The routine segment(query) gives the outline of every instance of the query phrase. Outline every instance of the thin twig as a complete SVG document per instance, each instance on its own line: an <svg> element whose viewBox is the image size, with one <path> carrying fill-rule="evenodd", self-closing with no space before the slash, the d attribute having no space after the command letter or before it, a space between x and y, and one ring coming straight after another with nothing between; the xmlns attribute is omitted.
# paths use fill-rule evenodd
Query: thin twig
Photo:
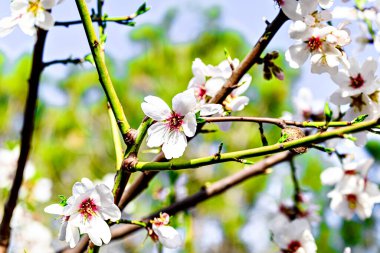
<svg viewBox="0 0 380 253"><path fill-rule="evenodd" d="M259 61L261 55L271 40L277 32L288 19L281 9L279 13L273 21L273 22L268 25L263 35L259 39L251 51L243 60L237 68L233 71L231 76L226 82L221 89L213 98L209 103L222 103L231 92L233 91L234 87L249 69Z"/></svg>
<svg viewBox="0 0 380 253"><path fill-rule="evenodd" d="M294 189L293 200L296 208L298 209L298 207L301 201L301 191L297 176L296 171L296 167L294 161L294 159L290 159L289 162L291 171L291 175L293 183Z"/></svg>
<svg viewBox="0 0 380 253"><path fill-rule="evenodd" d="M46 62L43 63L43 68L46 68L52 65L58 64L62 64L66 65L70 63L70 64L74 64L74 65L83 63L84 61L84 59L80 58L74 58L68 57L70 58L64 59L54 60Z"/></svg>
<svg viewBox="0 0 380 253"><path fill-rule="evenodd" d="M6 252L9 244L10 234L11 233L10 226L11 219L18 200L19 191L23 180L23 175L26 163L27 162L31 147L31 143L34 129L35 114L37 103L38 91L40 78L43 68L43 56L45 41L46 41L47 31L39 28L37 30L37 39L34 46L33 57L33 62L30 77L28 81L29 87L25 108L23 124L21 135L21 143L19 159L18 160L16 172L8 199L4 207L3 216L0 227L0 252Z"/></svg>
<svg viewBox="0 0 380 253"><path fill-rule="evenodd" d="M118 17L108 18L110 17L105 17L101 18L96 16L91 16L92 23L93 22L113 22L118 24L134 26L133 18L130 16ZM75 20L71 21L57 21L53 24L56 26L61 26L68 27L72 25L74 25L83 24L82 20Z"/></svg>
<svg viewBox="0 0 380 253"><path fill-rule="evenodd" d="M268 142L264 132L263 124L261 123L259 123L259 130L263 146L268 146Z"/></svg>

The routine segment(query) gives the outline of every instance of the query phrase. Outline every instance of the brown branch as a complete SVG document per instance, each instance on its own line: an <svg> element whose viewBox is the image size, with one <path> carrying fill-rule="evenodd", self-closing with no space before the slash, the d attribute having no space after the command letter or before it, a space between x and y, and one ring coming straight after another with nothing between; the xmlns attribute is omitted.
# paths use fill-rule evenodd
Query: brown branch
<svg viewBox="0 0 380 253"><path fill-rule="evenodd" d="M213 99L210 103L222 103L227 96L232 92L234 84L238 83L239 79L261 58L259 57L275 34L280 28L288 19L284 13L280 9L279 13L270 25L268 25L264 33L258 41L251 51L237 68L233 71L231 76L224 85L223 87ZM136 180L124 193L120 202L119 205L122 209L131 201L139 195L142 191L148 187L149 183L159 172L146 172L139 176ZM164 157L162 153L154 159L155 162L163 161ZM197 134L201 128L199 126Z"/></svg>
<svg viewBox="0 0 380 253"><path fill-rule="evenodd" d="M151 214L140 220L146 223L155 217L159 216L160 212L165 212L172 215L192 207L226 191L227 190L240 184L253 177L265 174L270 173L269 168L280 163L292 158L295 154L291 152L288 151L279 153L264 159L251 166L218 181L206 187L201 188L198 192L184 199ZM119 225L112 230L112 240L120 239L141 229L141 226L133 225L127 224L129 225ZM59 253L76 253L85 251L87 246L88 238L87 236L73 249L66 248Z"/></svg>
<svg viewBox="0 0 380 253"><path fill-rule="evenodd" d="M40 77L43 69L43 57L44 45L46 40L47 30L37 29L37 40L34 46L32 67L30 77L28 81L29 87L25 110L21 135L21 142L20 153L17 165L16 173L8 199L4 207L4 215L1 222L0 229L0 252L6 252L9 245L10 235L11 231L10 224L13 213L17 203L19 192L23 179L23 174L30 150L34 127L35 115Z"/></svg>
<svg viewBox="0 0 380 253"><path fill-rule="evenodd" d="M270 173L269 167L270 167L287 160L294 156L294 153L289 152L283 152L264 159L257 163L234 174L220 180L206 187L204 187L196 193L182 200L149 215L142 219L143 222L148 222L155 217L159 216L160 212L165 212L171 215L173 215L177 213L188 209L226 191L251 178L260 175ZM112 239L118 239L128 235L140 229L142 227L131 225L123 225L112 229Z"/></svg>
<svg viewBox="0 0 380 253"><path fill-rule="evenodd" d="M268 25L265 31L253 48L250 53L246 56L238 67L233 71L231 76L226 82L220 91L213 98L209 103L222 103L226 98L233 90L236 86L236 85L243 76L253 65L259 62L261 55L268 45L271 40L284 23L289 19L280 9L279 13L273 21L273 22Z"/></svg>

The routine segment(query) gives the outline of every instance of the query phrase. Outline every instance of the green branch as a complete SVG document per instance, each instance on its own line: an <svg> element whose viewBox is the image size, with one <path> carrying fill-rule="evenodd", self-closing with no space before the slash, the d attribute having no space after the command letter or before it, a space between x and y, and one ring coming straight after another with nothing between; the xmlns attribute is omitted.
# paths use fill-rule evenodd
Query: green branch
<svg viewBox="0 0 380 253"><path fill-rule="evenodd" d="M239 151L232 152L199 158L193 159L188 161L158 162L138 162L132 171L150 171L171 170L188 169L193 168L230 161L240 162L240 159L261 156L276 153L298 147L310 145L314 143L319 143L326 140L338 137L342 138L345 134L357 132L368 129L379 124L379 120L370 120L372 121L367 121L329 131L308 136L295 140L262 147Z"/></svg>
<svg viewBox="0 0 380 253"><path fill-rule="evenodd" d="M144 118L143 122L142 122L137 130L137 133L133 136L134 142L132 145L128 146L125 152L125 158L121 165L121 169L118 170L115 177L114 188L113 186L114 203L117 204L119 203L123 192L127 184L130 177L131 172L131 168L135 166L137 162L137 154L143 140L152 121L150 118Z"/></svg>
<svg viewBox="0 0 380 253"><path fill-rule="evenodd" d="M206 117L201 119L208 123L223 122L245 122L264 123L273 124L278 126L283 129L286 126L295 126L305 128L323 128L327 125L325 121L315 121L317 122L306 121L300 122L296 121L279 119L275 118L261 117L249 117L229 116L223 117ZM349 126L357 123L350 121L332 121L328 123L328 127L338 127Z"/></svg>
<svg viewBox="0 0 380 253"><path fill-rule="evenodd" d="M118 127L117 123L109 103L108 104L108 113L111 125L111 128L114 146L115 150L116 166L116 170L118 170L121 163L122 163L123 159L123 150L122 145L119 134Z"/></svg>
<svg viewBox="0 0 380 253"><path fill-rule="evenodd" d="M94 29L92 22L91 16L88 10L85 0L76 0L77 7L82 20L83 24L89 44L92 53L99 77L99 80L104 90L113 112L124 140L127 145L130 144L130 140L129 131L131 128L124 113L123 109L115 90L113 86L112 81L108 72L103 55L103 45L99 41Z"/></svg>

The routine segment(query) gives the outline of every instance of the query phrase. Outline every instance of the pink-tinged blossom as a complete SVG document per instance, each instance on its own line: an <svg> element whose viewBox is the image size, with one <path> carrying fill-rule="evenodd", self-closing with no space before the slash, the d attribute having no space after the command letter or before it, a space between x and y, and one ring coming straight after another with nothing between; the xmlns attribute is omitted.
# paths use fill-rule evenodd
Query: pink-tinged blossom
<svg viewBox="0 0 380 253"><path fill-rule="evenodd" d="M38 27L45 30L49 30L54 24L54 20L52 16L48 11L55 5L55 0L15 0L10 3L11 13L11 17L6 17L0 20L0 37L3 37L7 35L12 32L15 26L18 25L22 31L28 35L33 36L36 34L36 27Z"/></svg>
<svg viewBox="0 0 380 253"><path fill-rule="evenodd" d="M311 56L312 68L312 73L318 73L327 72L332 73L336 73L338 69L338 64L346 62L346 57L341 48L350 42L350 37L346 30L341 30L331 26L327 26L320 28L309 28L306 24L300 23L292 27L289 32L290 36L298 41L287 50L285 54L285 57L289 64L293 68L298 68L303 65L306 60Z"/></svg>
<svg viewBox="0 0 380 253"><path fill-rule="evenodd" d="M339 183L341 188L346 188L345 184L349 186L353 184L351 181L357 182L358 178L366 178L368 171L372 165L374 161L371 159L366 159L358 162L354 162L345 164L343 168L337 167L332 167L328 168L322 172L320 177L323 185L328 185L333 186Z"/></svg>
<svg viewBox="0 0 380 253"><path fill-rule="evenodd" d="M332 167L325 170L321 175L321 180L324 185L335 185L334 189L328 193L328 197L332 199L330 205L331 209L339 215L347 219L352 219L355 213L362 219L365 219L371 216L372 210L375 204L380 202L380 192L377 185L367 180L368 171L373 163L373 160L363 160L357 163L351 163L344 165L343 169L336 167Z"/></svg>
<svg viewBox="0 0 380 253"><path fill-rule="evenodd" d="M172 100L172 104L173 110L160 98L153 96L148 96L144 98L145 103L142 103L141 108L146 115L156 121L149 127L148 132L147 145L150 147L158 147L162 146L162 151L164 152L166 159L178 158L178 157L182 156L187 145L187 137L193 137L195 134L197 126L196 113L200 111L200 116L206 116L218 113L221 109L220 105L210 104L198 105L193 89L189 89L176 95Z"/></svg>
<svg viewBox="0 0 380 253"><path fill-rule="evenodd" d="M344 68L340 69L336 75L331 76L332 80L339 86L339 89L335 92L340 94L341 97L345 97L356 96L362 93L368 95L373 93L380 88L380 83L376 79L375 73L377 69L377 61L372 58L367 58L365 62L360 66L354 58L350 58L348 68Z"/></svg>
<svg viewBox="0 0 380 253"><path fill-rule="evenodd" d="M48 206L43 210L47 213L53 214L61 216L61 224L58 235L59 240L67 242L71 248L74 248L79 241L80 237L80 235L79 228L74 225L73 224L70 220L70 216L66 215L67 211L70 207L70 203L74 199L70 198L67 201L66 205L64 206L60 204L53 204L49 206Z"/></svg>
<svg viewBox="0 0 380 253"><path fill-rule="evenodd" d="M328 193L328 197L331 198L330 206L333 211L339 215L347 219L352 219L355 213L357 214L360 219L365 219L371 216L373 207L376 203L380 203L380 192L377 185L371 182L363 180L357 180L356 184L352 184L351 187L347 187L340 189L337 187L332 191Z"/></svg>
<svg viewBox="0 0 380 253"><path fill-rule="evenodd" d="M88 178L84 178L79 182L75 183L72 190L73 194L63 206L56 204L49 206L45 208L45 212L61 215L63 216L60 237L61 240L65 240L70 243L70 247L74 247L79 240L79 235L87 233L90 239L95 245L100 246L104 243L107 244L111 241L111 232L106 220L115 221L119 220L121 216L121 213L119 209L113 202L113 195L110 189L105 184L94 185Z"/></svg>
<svg viewBox="0 0 380 253"><path fill-rule="evenodd" d="M174 249L182 247L183 243L182 239L177 230L176 230L172 227L167 224L169 224L170 216L166 213L160 213L160 217L158 218L154 218L154 220L151 220L152 225L152 229L154 233L155 234L150 236L153 238L157 238L158 236L158 239L163 246L167 248Z"/></svg>
<svg viewBox="0 0 380 253"><path fill-rule="evenodd" d="M293 253L314 253L318 250L313 236L310 230L309 223L304 219L296 219L290 222L285 223L280 227L273 231L273 239L275 243L279 246L282 252Z"/></svg>
<svg viewBox="0 0 380 253"><path fill-rule="evenodd" d="M188 85L188 89L194 89L195 94L198 101L206 102L212 96L209 91L210 87L212 87L216 81L216 83L224 83L224 78L222 77L214 76L214 67L210 65L205 65L200 58L196 58L193 62L192 67L193 77L190 81Z"/></svg>
<svg viewBox="0 0 380 253"><path fill-rule="evenodd" d="M228 79L232 74L232 69L237 68L239 64L239 60L235 58L231 62L227 60L222 61L218 66L206 65L198 58L193 61L192 69L194 77L189 81L188 89L194 89L198 101L205 103L216 95ZM223 103L225 111L242 111L249 101L249 98L245 96L240 96L249 88L252 78L249 74L245 74L238 83L238 88L234 89L230 95L226 99Z"/></svg>

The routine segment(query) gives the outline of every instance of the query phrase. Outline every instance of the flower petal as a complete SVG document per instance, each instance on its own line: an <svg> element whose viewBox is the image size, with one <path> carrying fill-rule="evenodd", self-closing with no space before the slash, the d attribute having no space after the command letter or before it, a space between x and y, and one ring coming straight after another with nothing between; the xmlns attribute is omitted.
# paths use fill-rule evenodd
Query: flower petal
<svg viewBox="0 0 380 253"><path fill-rule="evenodd" d="M55 22L53 17L49 12L45 11L39 11L36 17L36 26L37 26L45 30L48 30L54 26L54 22Z"/></svg>
<svg viewBox="0 0 380 253"><path fill-rule="evenodd" d="M182 132L176 131L172 131L170 132L169 132L165 141L162 147L162 152L163 150L166 159L178 158L178 157L182 156L187 145L187 140L185 134Z"/></svg>
<svg viewBox="0 0 380 253"><path fill-rule="evenodd" d="M158 147L162 145L163 144L167 134L169 130L168 126L164 123L160 122L156 122L156 123L150 126L148 130L147 146L150 147Z"/></svg>
<svg viewBox="0 0 380 253"><path fill-rule="evenodd" d="M154 96L148 96L144 98L145 103L144 101L141 105L141 107L145 115L146 115L154 120L158 121L162 121L170 117L171 111L169 107L161 98Z"/></svg>
<svg viewBox="0 0 380 253"><path fill-rule="evenodd" d="M222 105L218 104L203 104L205 105L201 105L200 110L200 116L207 116L217 114L221 114L223 112L223 108Z"/></svg>
<svg viewBox="0 0 380 253"><path fill-rule="evenodd" d="M157 235L160 241L164 247L172 249L176 249L181 247L183 243L181 238L177 230L170 226L164 226L166 225L160 226L155 226L155 224L152 228Z"/></svg>
<svg viewBox="0 0 380 253"><path fill-rule="evenodd" d="M197 125L195 114L190 112L191 113L186 114L183 120L183 125L182 123L183 130L186 136L191 137L195 136Z"/></svg>
<svg viewBox="0 0 380 253"><path fill-rule="evenodd" d="M174 96L172 100L172 105L173 111L174 111L182 116L186 115L186 114L195 110L196 106L196 99L194 94L195 94L193 89L189 89L185 91Z"/></svg>
<svg viewBox="0 0 380 253"><path fill-rule="evenodd" d="M36 33L35 22L35 18L33 14L28 12L21 17L18 24L19 24L20 29L26 34L32 36L34 36Z"/></svg>
<svg viewBox="0 0 380 253"><path fill-rule="evenodd" d="M61 205L57 204L54 204L50 205L44 208L44 212L52 214L63 215L64 213L64 207Z"/></svg>
<svg viewBox="0 0 380 253"><path fill-rule="evenodd" d="M18 18L12 16L10 17L6 17L1 19L0 22L0 37L4 37L13 31L14 27L18 24L19 20Z"/></svg>

